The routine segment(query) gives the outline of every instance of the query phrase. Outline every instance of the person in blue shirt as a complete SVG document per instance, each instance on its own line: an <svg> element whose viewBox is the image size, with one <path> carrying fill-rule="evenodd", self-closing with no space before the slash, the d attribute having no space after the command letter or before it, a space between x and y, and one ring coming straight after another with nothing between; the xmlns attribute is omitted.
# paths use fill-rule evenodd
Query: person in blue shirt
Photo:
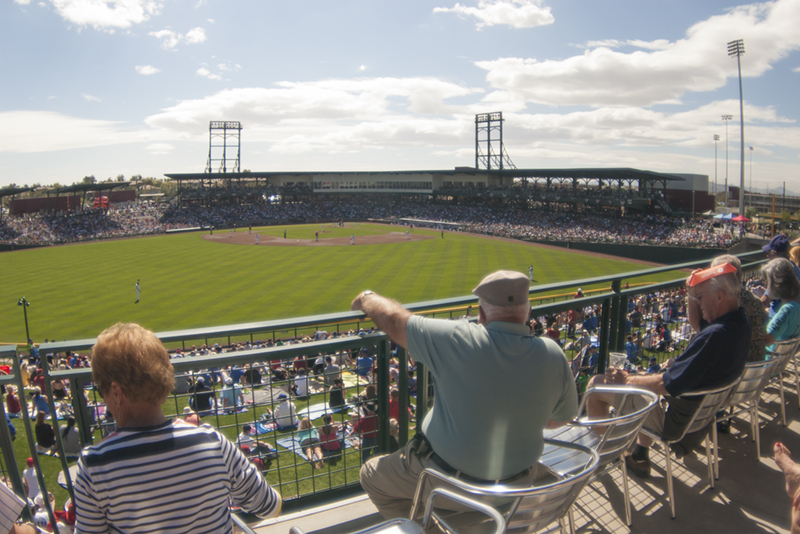
<svg viewBox="0 0 800 534"><path fill-rule="evenodd" d="M800 335L800 282L794 274L793 263L783 258L775 258L765 265L762 270L770 296L780 301L780 307L771 319L767 327L766 345L771 345L776 341L786 340Z"/></svg>
<svg viewBox="0 0 800 534"><path fill-rule="evenodd" d="M372 370L373 364L373 360L369 356L367 349L362 349L361 353L357 361L357 371L359 375L363 378L367 378Z"/></svg>
<svg viewBox="0 0 800 534"><path fill-rule="evenodd" d="M627 341L624 347L627 358L628 361L632 363L638 361L638 347L633 341L633 339L631 335L627 336Z"/></svg>
<svg viewBox="0 0 800 534"><path fill-rule="evenodd" d="M657 363L657 359L655 357L651 357L649 361L649 366L647 372L648 374L652 374L659 373L661 370L661 366Z"/></svg>
<svg viewBox="0 0 800 534"><path fill-rule="evenodd" d="M791 262L789 252L789 241L787 237L779 234L772 239L769 244L761 248L769 260L781 258L785 259L790 262L797 278L800 279L800 267ZM760 300L765 303L770 302L769 317L773 318L781 306L781 299L771 294L768 288Z"/></svg>

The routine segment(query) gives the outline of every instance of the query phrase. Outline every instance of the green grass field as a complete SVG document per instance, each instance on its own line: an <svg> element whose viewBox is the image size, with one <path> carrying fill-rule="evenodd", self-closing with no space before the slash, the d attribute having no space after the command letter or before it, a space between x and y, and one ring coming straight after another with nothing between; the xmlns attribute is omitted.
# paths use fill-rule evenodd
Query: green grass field
<svg viewBox="0 0 800 534"><path fill-rule="evenodd" d="M41 248L0 254L0 271L4 274L0 297L0 343L25 343L23 313L17 302L23 295L31 303L28 314L31 336L35 341L90 338L117 321L133 321L156 331L160 331L296 317L348 310L351 300L359 291L369 288L405 303L467 295L484 275L500 268L524 271L533 263L536 283L540 284L640 270L641 264L528 245L448 233L441 239L438 232L415 229L414 233L432 235L435 239L371 245L310 247L250 246L204 241L204 233L189 233ZM343 228L327 227L320 239L381 234L402 229L398 227L364 224ZM286 227L289 239L313 239L319 225L255 228L252 232L282 237ZM141 279L141 301L135 305L135 280ZM663 274L652 281L675 278Z"/></svg>
<svg viewBox="0 0 800 534"><path fill-rule="evenodd" d="M4 281L0 289L0 342L24 344L25 334L22 310L16 303L23 295L32 303L27 313L34 341L91 338L116 321L132 321L160 331L287 318L348 310L352 297L367 287L407 303L466 295L485 274L501 268L525 272L532 263L535 268L535 283L542 284L641 270L641 264L524 244L448 233L441 239L438 231L414 230L415 234L430 235L433 239L374 245L358 244L359 237L406 230L399 227L363 224L343 228L327 227L320 239L356 237L356 245L308 247L250 246L203 240L204 232L99 242L27 250L0 254L0 265ZM337 485L357 479L359 452L350 450L339 465L314 474L308 464L298 460L293 453L283 451L268 476L271 483L281 485L285 498ZM282 237L285 228L289 239L313 239L319 224L298 226L255 228L265 242L266 236ZM247 414L208 419L232 440L237 435L236 421L254 420L263 410ZM54 483L61 464L54 458L40 457L49 488L61 504L67 494ZM14 446L20 471L29 453L21 420L14 420L19 433ZM165 413L180 414L187 400L183 398L175 405L168 402ZM141 279L141 301L136 305L134 283ZM652 277L651 282L670 279L676 276L667 274ZM315 396L310 402L323 402L323 396Z"/></svg>

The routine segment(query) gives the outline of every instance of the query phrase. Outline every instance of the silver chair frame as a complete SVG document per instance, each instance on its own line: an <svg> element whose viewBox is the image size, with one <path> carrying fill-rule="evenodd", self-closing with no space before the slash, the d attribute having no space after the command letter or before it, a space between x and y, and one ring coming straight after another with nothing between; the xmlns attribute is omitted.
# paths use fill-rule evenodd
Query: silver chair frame
<svg viewBox="0 0 800 534"><path fill-rule="evenodd" d="M767 361L748 363L740 381L732 392L727 402L719 411L724 412L730 408L734 411L729 414L725 413L715 417L717 423L729 420L742 414L748 414L751 426L751 439L756 442L757 458L760 458L761 449L760 444L760 424L758 407L762 393L772 378L777 367L781 362L778 357ZM717 425L713 424L712 428L714 463L714 473L715 479L719 479L719 454Z"/></svg>
<svg viewBox="0 0 800 534"><path fill-rule="evenodd" d="M785 390L783 379L783 374L790 360L796 355L798 347L800 344L800 338L798 337L776 342L772 345L772 349L767 351L768 359L778 359L779 363L776 368L770 382L774 382L779 391L781 402L781 415L782 425L786 427ZM795 367L795 372L797 375L797 367Z"/></svg>
<svg viewBox="0 0 800 534"><path fill-rule="evenodd" d="M673 440L666 440L643 426L642 431L645 435L662 444L666 460L667 474L668 496L672 518L676 517L671 456L672 452L669 445L680 441L688 434L701 431L710 423L715 424L716 414L722 405L726 403L734 389L740 381L740 377L730 384L716 388L690 391L683 394L681 398L702 396L703 398L700 402L697 409L679 437ZM705 442L708 473L711 487L714 488L713 455L711 449L711 440L706 436Z"/></svg>
<svg viewBox="0 0 800 534"><path fill-rule="evenodd" d="M583 488L598 467L599 457L596 451L584 446L545 439L546 446L560 447L583 456L583 465L578 471L565 478L552 483L539 486L526 486L499 484L479 484L471 483L430 468L424 470L419 478L412 505L411 518L415 518L427 480L433 479L433 483L446 484L473 498L500 500L504 502L500 511L505 522L505 529L510 530L517 534L535 532L555 521L559 522L563 531L565 525L563 520ZM455 532L449 521L453 516L445 516L433 509L431 516L445 532Z"/></svg>
<svg viewBox="0 0 800 534"><path fill-rule="evenodd" d="M585 406L591 396L601 394L609 394L614 396L615 417L599 420L591 420L582 415L567 426L551 431L544 431L547 438L583 445L593 449L599 454L599 468L588 482L590 483L616 468L620 468L622 472L625 507L625 519L628 526L632 525L629 484L625 462L625 454L633 444L648 416L659 401L659 396L652 391L626 386L603 385L587 390L578 412L583 415ZM574 459L575 455L565 455L551 447L546 447L540 462L553 473L563 477L579 468ZM644 397L648 402L646 407L628 414L621 413L623 407L631 396Z"/></svg>
<svg viewBox="0 0 800 534"><path fill-rule="evenodd" d="M392 519L359 531L353 534L378 534L382 533L405 534L422 534L430 525L434 509L434 503L437 498L442 497L452 500L474 511L482 513L489 519L493 521L495 526L493 534L503 534L506 529L506 524L502 515L496 510L490 506L460 494L455 493L443 488L435 488L431 492L427 500L421 526L409 519ZM289 531L290 534L305 534L298 526L292 526Z"/></svg>

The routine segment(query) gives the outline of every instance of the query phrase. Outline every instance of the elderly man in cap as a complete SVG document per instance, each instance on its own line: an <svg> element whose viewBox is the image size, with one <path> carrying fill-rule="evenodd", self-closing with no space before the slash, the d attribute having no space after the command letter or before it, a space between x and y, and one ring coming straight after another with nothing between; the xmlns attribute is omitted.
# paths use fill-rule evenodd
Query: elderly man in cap
<svg viewBox="0 0 800 534"><path fill-rule="evenodd" d="M536 476L535 465L543 449L543 429L562 425L577 415L577 393L566 357L556 343L549 339L533 337L527 325L530 311L528 277L519 272L499 271L487 276L472 292L479 297L479 321L431 319L413 315L396 302L369 291L362 292L352 301L351 309L362 311L397 344L407 348L416 361L423 363L435 378L434 406L420 426L421 431L403 448L392 454L371 459L361 467L360 482L373 503L385 518L408 517L419 474L429 466L470 482L530 483Z"/></svg>
<svg viewBox="0 0 800 534"><path fill-rule="evenodd" d="M703 317L698 322L699 330L686 348L663 373L648 374L628 372L618 368L609 368L603 376L594 376L588 388L603 384L627 385L648 390L665 397L668 403L667 410L659 403L651 412L643 426L666 439L678 439L701 401L696 398L680 398L684 394L693 390L708 389L725 386L739 378L744 370L750 348L751 328L749 319L739 304L740 284L735 266L725 263L703 270L695 270L686 281L690 323L697 317ZM636 448L626 459L627 469L641 478L649 477L651 469L649 456L650 438L640 433ZM603 394L592 395L587 403L587 411L591 419L608 418L613 399ZM672 446L679 459L698 445L704 434L699 432ZM644 406L625 406L622 411L639 409Z"/></svg>

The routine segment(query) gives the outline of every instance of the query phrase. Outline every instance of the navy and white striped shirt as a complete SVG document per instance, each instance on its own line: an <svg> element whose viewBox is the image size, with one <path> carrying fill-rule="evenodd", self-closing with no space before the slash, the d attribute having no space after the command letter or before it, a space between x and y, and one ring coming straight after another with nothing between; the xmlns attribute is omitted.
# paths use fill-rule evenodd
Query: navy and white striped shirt
<svg viewBox="0 0 800 534"><path fill-rule="evenodd" d="M232 532L228 497L245 511L265 518L279 515L281 508L281 496L272 489L257 470L230 441L208 425L196 427L178 419L152 427L122 429L112 434L100 443L84 449L78 463L79 469L75 484L76 532L85 533L123 532L128 533L149 533L163 531L198 534L205 533Z"/></svg>

